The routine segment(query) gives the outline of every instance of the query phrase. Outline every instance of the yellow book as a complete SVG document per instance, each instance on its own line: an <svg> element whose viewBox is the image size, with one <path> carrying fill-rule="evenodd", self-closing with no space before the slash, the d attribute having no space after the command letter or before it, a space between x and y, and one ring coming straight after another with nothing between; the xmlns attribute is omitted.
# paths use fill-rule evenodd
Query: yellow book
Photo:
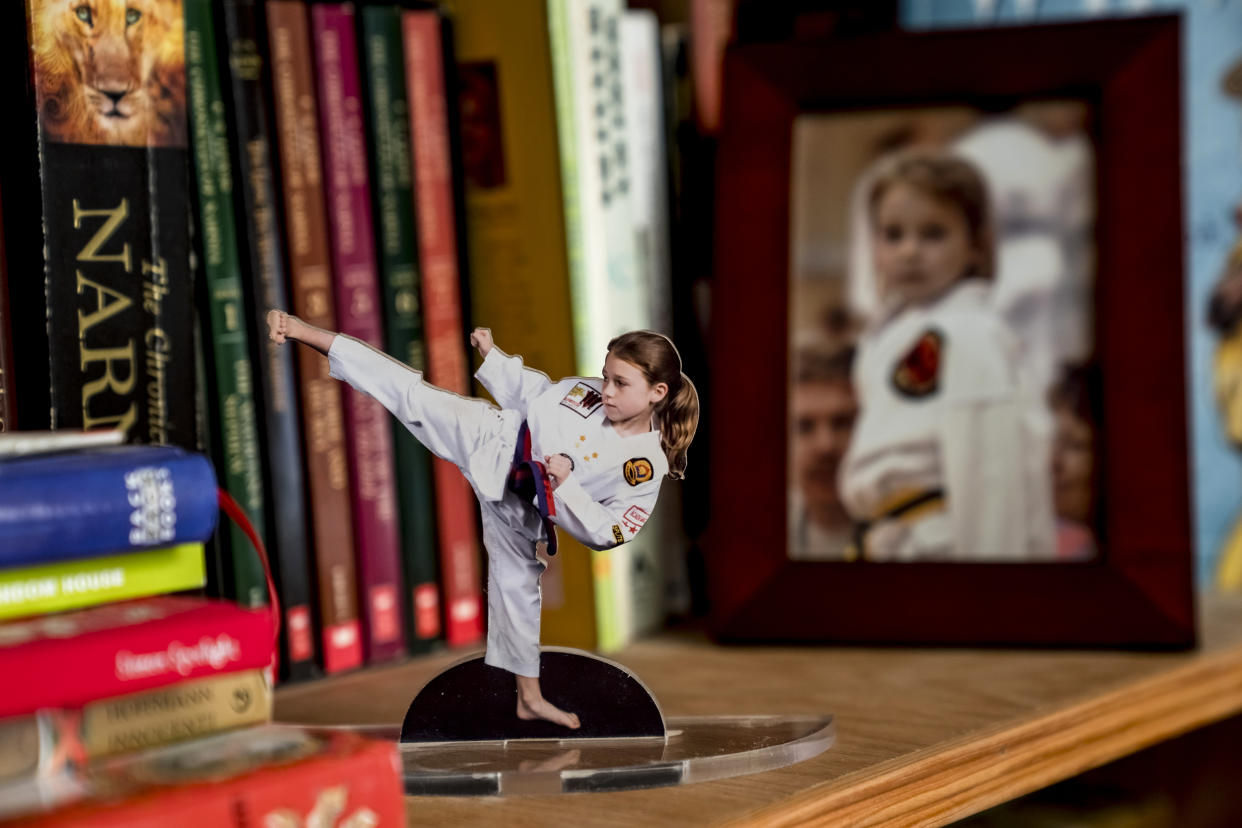
<svg viewBox="0 0 1242 828"><path fill-rule="evenodd" d="M497 345L555 380L576 375L567 232L547 2L543 0L459 0L452 6L462 102L472 313L475 324L491 329ZM558 554L543 577L542 644L594 649L597 643L591 550L561 532Z"/></svg>
<svg viewBox="0 0 1242 828"><path fill-rule="evenodd" d="M200 543L188 543L176 546L0 570L0 620L68 610L148 596L201 588L205 582L204 546Z"/></svg>

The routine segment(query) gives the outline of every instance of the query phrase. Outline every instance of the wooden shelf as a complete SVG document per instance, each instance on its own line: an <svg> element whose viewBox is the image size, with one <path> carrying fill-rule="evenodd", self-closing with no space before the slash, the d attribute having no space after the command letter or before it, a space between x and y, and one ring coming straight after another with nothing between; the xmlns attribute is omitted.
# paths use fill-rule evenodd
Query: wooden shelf
<svg viewBox="0 0 1242 828"><path fill-rule="evenodd" d="M1081 651L719 646L693 633L668 633L637 643L612 657L640 675L669 715L835 713L837 744L819 757L778 771L683 787L618 793L506 798L407 798L409 824L606 825L753 823L767 825L801 825L816 821L846 825L943 825L1242 711L1242 598L1207 598L1201 612L1201 648L1187 653ZM276 719L304 723L399 723L413 694L429 678L464 654L447 653L303 686L288 687L277 692Z"/></svg>

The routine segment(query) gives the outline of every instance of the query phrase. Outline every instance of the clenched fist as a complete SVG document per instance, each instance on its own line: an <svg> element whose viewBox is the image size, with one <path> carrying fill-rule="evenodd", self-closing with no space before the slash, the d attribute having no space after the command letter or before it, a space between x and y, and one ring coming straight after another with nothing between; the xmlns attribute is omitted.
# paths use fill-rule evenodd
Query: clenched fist
<svg viewBox="0 0 1242 828"><path fill-rule="evenodd" d="M545 463L548 477L551 483L551 488L554 490L569 477L573 470L572 460L566 454L558 454L545 457Z"/></svg>
<svg viewBox="0 0 1242 828"><path fill-rule="evenodd" d="M472 346L477 347L482 357L486 358L493 346L493 339L489 328L480 328L475 329L470 336L470 342Z"/></svg>

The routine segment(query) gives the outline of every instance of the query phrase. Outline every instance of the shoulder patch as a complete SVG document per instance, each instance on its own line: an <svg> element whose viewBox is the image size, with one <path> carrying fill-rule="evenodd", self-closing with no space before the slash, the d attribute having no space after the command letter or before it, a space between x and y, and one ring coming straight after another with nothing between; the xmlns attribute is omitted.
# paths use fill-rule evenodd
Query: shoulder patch
<svg viewBox="0 0 1242 828"><path fill-rule="evenodd" d="M614 524L612 527L613 539L619 544L624 543L626 539L619 525Z"/></svg>
<svg viewBox="0 0 1242 828"><path fill-rule="evenodd" d="M649 517L649 513L640 507L635 505L630 507L623 516L623 522L631 534L637 534Z"/></svg>
<svg viewBox="0 0 1242 828"><path fill-rule="evenodd" d="M602 405L602 397L600 393L583 382L577 382L561 400L559 404L574 411L584 418L588 418L593 413Z"/></svg>
<svg viewBox="0 0 1242 828"><path fill-rule="evenodd" d="M653 466L648 458L634 458L626 461L623 467L623 473L628 485L635 486L650 481L654 475Z"/></svg>
<svg viewBox="0 0 1242 828"><path fill-rule="evenodd" d="M939 330L929 329L921 335L914 345L895 365L892 376L892 384L901 395L913 398L922 398L935 394L939 386L939 372L942 361L941 356L945 341L943 334Z"/></svg>

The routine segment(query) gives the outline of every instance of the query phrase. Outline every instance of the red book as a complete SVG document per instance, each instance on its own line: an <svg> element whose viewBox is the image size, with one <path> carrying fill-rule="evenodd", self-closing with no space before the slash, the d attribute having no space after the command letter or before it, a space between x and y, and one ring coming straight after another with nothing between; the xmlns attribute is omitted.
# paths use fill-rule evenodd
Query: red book
<svg viewBox="0 0 1242 828"><path fill-rule="evenodd" d="M291 295L296 314L309 324L330 331L338 328L332 283L310 31L306 4L300 0L270 0L265 4L288 251ZM298 350L298 361L318 599L323 667L330 674L359 667L363 660L363 640L358 608L358 586L342 384L329 376L328 359L307 349Z"/></svg>
<svg viewBox="0 0 1242 828"><path fill-rule="evenodd" d="M396 744L366 739L346 731L330 732L275 725L237 731L139 755L89 770L86 801L15 823L46 828L74 826L144 828L231 828L282 825L338 825L401 826L406 822L403 786Z"/></svg>
<svg viewBox="0 0 1242 828"><path fill-rule="evenodd" d="M374 246L354 12L351 4L317 4L310 7L320 106L319 110L336 295L341 331L383 351L382 302ZM345 390L348 453L354 509L358 581L368 662L383 661L405 653L400 543L393 464L392 432L388 412L375 400L347 386Z"/></svg>
<svg viewBox="0 0 1242 828"><path fill-rule="evenodd" d="M246 669L272 668L276 658L274 625L269 609L244 609L231 602L185 596L159 596L59 614L41 616L0 625L0 675L10 677L0 688L0 718L31 713L42 708L77 708L95 700L161 687L184 680Z"/></svg>
<svg viewBox="0 0 1242 828"><path fill-rule="evenodd" d="M454 211L440 16L436 11L405 11L402 23L415 175L419 244L423 278L422 290L429 380L435 385L465 396L470 393L464 346L466 338L462 320L454 220ZM446 615L446 640L451 647L479 641L483 632L478 537L475 516L476 503L468 483L454 465L437 457L434 464L443 587Z"/></svg>

